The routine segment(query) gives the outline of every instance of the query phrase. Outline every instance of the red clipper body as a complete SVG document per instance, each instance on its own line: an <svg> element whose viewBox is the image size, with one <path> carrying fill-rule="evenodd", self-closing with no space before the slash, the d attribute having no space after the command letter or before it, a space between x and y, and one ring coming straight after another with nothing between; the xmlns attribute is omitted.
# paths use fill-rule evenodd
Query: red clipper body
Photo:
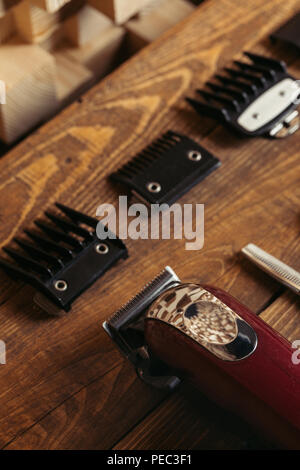
<svg viewBox="0 0 300 470"><path fill-rule="evenodd" d="M149 313L145 320L145 339L153 353L171 367L178 371L178 376L187 378L211 399L240 415L281 445L291 448L300 448L300 365L293 364L292 359L293 350L288 342L246 307L222 290L207 286L203 286L204 290L210 293L227 306L253 329L257 338L257 342L251 353L245 357L231 360L225 356L222 358L212 350L207 349L205 342L205 331L199 342L185 332L152 313L158 305L166 312L164 303L171 302L172 289L161 295L149 309ZM175 309L180 311L175 321L180 322L180 316L184 316L187 311L192 305L187 298ZM185 322L191 328L196 332L191 322ZM213 331L214 327L211 321L208 330ZM197 315L201 315L201 306ZM183 306L185 301L188 307ZM222 342L226 341L225 337Z"/></svg>
<svg viewBox="0 0 300 470"><path fill-rule="evenodd" d="M246 307L227 293L217 288L190 283L182 283L171 268L166 267L164 271L151 282L108 321L103 326L129 360L134 364L139 375L144 381L154 386L174 388L179 382L178 377L187 379L212 400L238 414L261 431L264 436L286 448L300 449L300 365L293 363L293 350L291 344ZM166 366L156 366L159 361Z"/></svg>

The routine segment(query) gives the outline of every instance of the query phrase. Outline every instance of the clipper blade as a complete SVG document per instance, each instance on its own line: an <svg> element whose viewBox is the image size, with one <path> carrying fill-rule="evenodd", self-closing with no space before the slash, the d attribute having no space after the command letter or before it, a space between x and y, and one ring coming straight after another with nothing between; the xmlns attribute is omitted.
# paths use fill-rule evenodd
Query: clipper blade
<svg viewBox="0 0 300 470"><path fill-rule="evenodd" d="M173 270L167 266L164 270L143 288L139 293L123 306L108 320L103 323L103 327L106 332L116 344L122 353L135 367L138 375L143 381L157 388L164 388L173 389L181 382L173 373L173 371L166 367L163 363L152 356L145 342L143 332L143 323L147 308L160 294L169 288L180 283L179 279Z"/></svg>
<svg viewBox="0 0 300 470"><path fill-rule="evenodd" d="M106 323L109 327L117 331L124 327L134 320L144 311L147 306L151 304L156 297L164 290L175 283L179 283L180 280L174 271L167 265L162 272L151 281L145 285L143 289L112 315Z"/></svg>

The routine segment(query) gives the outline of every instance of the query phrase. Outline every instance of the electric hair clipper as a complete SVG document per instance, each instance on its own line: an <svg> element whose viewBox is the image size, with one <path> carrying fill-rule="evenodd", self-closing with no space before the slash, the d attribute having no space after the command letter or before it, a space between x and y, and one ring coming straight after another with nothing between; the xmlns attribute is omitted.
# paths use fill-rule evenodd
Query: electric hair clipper
<svg viewBox="0 0 300 470"><path fill-rule="evenodd" d="M172 389L178 385L182 379L189 380L202 392L219 404L240 415L274 441L288 448L300 448L300 366L293 363L293 350L288 342L246 307L227 293L214 287L191 283L182 283L170 267L166 267L163 272L159 275L103 325L105 330L117 344L126 357L133 363L140 378L152 386Z"/></svg>

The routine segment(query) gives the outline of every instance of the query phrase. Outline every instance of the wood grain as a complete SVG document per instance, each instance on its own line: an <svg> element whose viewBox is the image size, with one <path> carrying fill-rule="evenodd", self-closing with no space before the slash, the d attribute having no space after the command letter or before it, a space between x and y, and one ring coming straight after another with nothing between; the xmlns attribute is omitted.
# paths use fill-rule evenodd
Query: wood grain
<svg viewBox="0 0 300 470"><path fill-rule="evenodd" d="M197 394L186 386L184 386L161 404L119 442L114 446L115 450L153 449L162 450L194 449L201 450L222 450L259 449L271 447L257 437L251 429L243 422L217 406L201 395ZM237 428L240 431L238 435Z"/></svg>
<svg viewBox="0 0 300 470"><path fill-rule="evenodd" d="M203 3L188 19L129 61L74 104L1 159L0 168L0 244L4 245L57 200L93 215L101 202L116 203L119 191L107 179L108 175L168 128L190 135L221 159L223 166L182 198L181 203L200 202L205 203L205 246L197 253L184 251L184 240L154 241L127 241L130 257L113 268L77 300L71 313L60 319L48 318L32 304L32 290L0 273L0 309L1 337L7 344L7 366L0 366L1 387L0 402L0 447L19 449L28 448L98 448L151 446L151 434L158 434L158 425L165 427L161 445L176 449L179 445L190 448L243 447L251 431L237 421L232 430L228 422L220 426L219 416L231 421L218 410L205 416L205 400L201 400L195 423L192 411L186 412L179 394L168 399L138 381L132 368L125 363L101 327L101 322L106 318L167 264L171 264L181 278L215 284L227 290L259 314L281 293L280 286L239 255L240 248L251 241L300 270L299 243L299 136L295 135L285 141L249 140L238 138L209 120L201 119L185 104L184 97L200 86L218 69L248 48L288 60L292 73L299 76L299 65L292 51L268 44L267 35L297 10L297 0L239 2L235 0L211 0ZM182 434L188 437L178 442L178 432L167 424L177 412L186 418L182 426ZM278 328L295 321L296 309L276 310L274 325L279 311L282 319ZM141 440L139 427L132 429L148 415L146 439ZM187 429L199 427L204 441Z"/></svg>
<svg viewBox="0 0 300 470"><path fill-rule="evenodd" d="M260 314L262 319L272 326L276 330L278 331L291 342L293 342L300 339L300 318L299 311L300 303L299 298L293 292L287 291L282 295Z"/></svg>

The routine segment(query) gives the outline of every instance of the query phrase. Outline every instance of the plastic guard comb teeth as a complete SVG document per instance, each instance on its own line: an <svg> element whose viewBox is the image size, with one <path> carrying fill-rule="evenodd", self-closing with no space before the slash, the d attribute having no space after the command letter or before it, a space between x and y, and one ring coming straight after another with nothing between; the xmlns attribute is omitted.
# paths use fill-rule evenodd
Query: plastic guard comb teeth
<svg viewBox="0 0 300 470"><path fill-rule="evenodd" d="M101 241L96 234L96 228L98 220L61 204L56 203L56 207L61 210L62 216L52 212L45 212L46 220L35 220L36 229L32 230L25 230L26 237L14 239L16 247L10 246L3 247L3 251L8 255L7 259L0 256L0 265L7 273L28 283L37 289L39 293L35 297L35 301L44 309L53 314L59 314L62 309L66 311L70 310L72 302L118 260L127 257L127 250L121 240L111 238Z"/></svg>
<svg viewBox="0 0 300 470"><path fill-rule="evenodd" d="M164 203L171 204L220 165L220 161L206 150L202 147L192 140L180 134L169 131L147 147L135 157L116 172L111 175L111 179L126 186L131 190L131 194L146 204L159 204Z"/></svg>
<svg viewBox="0 0 300 470"><path fill-rule="evenodd" d="M284 62L251 53L245 52L249 62L234 61L234 67L225 68L225 74L217 74L214 81L208 81L206 90L196 90L202 99L198 100L189 98L187 100L199 114L212 118L232 128L245 136L259 136L263 135L271 137L282 138L292 134L300 128L300 121L298 111L300 92L300 83L287 73L286 66Z"/></svg>

